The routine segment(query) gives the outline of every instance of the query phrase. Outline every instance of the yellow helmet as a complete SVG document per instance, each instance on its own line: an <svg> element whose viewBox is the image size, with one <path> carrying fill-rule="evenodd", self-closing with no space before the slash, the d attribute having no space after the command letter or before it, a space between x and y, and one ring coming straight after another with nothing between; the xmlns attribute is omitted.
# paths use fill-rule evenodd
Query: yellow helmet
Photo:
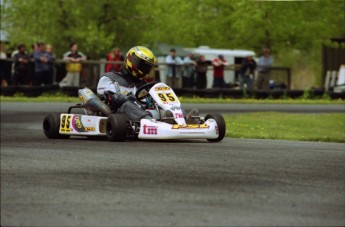
<svg viewBox="0 0 345 227"><path fill-rule="evenodd" d="M147 76L154 67L155 61L156 63L156 58L152 52L152 51L145 47L141 46L135 46L130 49L127 53L124 62L124 64L127 70L135 77L141 80Z"/></svg>

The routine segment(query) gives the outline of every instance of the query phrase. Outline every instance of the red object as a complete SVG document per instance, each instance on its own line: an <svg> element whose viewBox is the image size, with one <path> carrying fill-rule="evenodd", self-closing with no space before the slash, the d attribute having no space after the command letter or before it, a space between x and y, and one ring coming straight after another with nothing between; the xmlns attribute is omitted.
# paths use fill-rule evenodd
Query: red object
<svg viewBox="0 0 345 227"><path fill-rule="evenodd" d="M213 66L214 74L214 78L223 78L224 76L224 65L219 65L221 66ZM218 63L220 60L221 59L216 59L215 58L214 63ZM225 62L227 61L222 61Z"/></svg>
<svg viewBox="0 0 345 227"><path fill-rule="evenodd" d="M105 71L106 72L114 71L119 73L120 69L121 64L106 64ZM116 56L111 53L110 52L107 56L107 61L123 61L124 59L122 55L120 55Z"/></svg>
<svg viewBox="0 0 345 227"><path fill-rule="evenodd" d="M150 78L146 77L144 80L148 83L155 81L154 80L154 78Z"/></svg>

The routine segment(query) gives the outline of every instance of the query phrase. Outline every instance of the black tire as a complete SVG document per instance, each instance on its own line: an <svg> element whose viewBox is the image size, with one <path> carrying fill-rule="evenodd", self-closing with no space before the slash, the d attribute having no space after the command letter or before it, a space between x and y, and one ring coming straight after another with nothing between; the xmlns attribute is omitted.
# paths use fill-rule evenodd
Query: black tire
<svg viewBox="0 0 345 227"><path fill-rule="evenodd" d="M207 121L209 119L214 119L216 121L219 132L219 134L218 138L212 139L206 139L210 142L218 142L222 140L224 138L226 130L226 124L224 119L222 115L213 113L215 114L209 114L205 116L205 121Z"/></svg>
<svg viewBox="0 0 345 227"><path fill-rule="evenodd" d="M125 141L127 137L129 128L129 122L127 116L123 114L110 114L108 118L106 124L106 134L109 141L113 141L120 142Z"/></svg>
<svg viewBox="0 0 345 227"><path fill-rule="evenodd" d="M46 136L50 139L68 139L69 137L69 135L62 135L59 133L60 123L60 113L52 113L45 117L43 123L43 131Z"/></svg>

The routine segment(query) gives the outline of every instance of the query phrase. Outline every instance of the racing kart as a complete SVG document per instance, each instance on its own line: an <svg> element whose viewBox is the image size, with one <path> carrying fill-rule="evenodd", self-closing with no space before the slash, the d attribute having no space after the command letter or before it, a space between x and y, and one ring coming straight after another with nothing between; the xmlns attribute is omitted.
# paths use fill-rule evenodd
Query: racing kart
<svg viewBox="0 0 345 227"><path fill-rule="evenodd" d="M124 141L131 137L146 140L198 139L206 139L211 142L216 142L220 141L224 138L226 130L226 125L223 116L216 113L208 114L204 117L197 115L193 116L189 116L189 122L187 122L179 100L174 92L172 88L161 82L152 82L144 85L138 88L135 94L136 99L135 103L149 113L153 119L142 119L136 122L130 120L125 114L119 113L118 108L112 105L111 94L106 93L104 96L97 96L88 88L79 89L78 92L81 103L70 107L66 113L52 113L45 117L43 123L43 130L45 135L51 139L59 139L68 138L71 136L85 136L89 137L96 136L106 136L109 141ZM72 109L83 109L85 114L76 113L72 113ZM171 115L164 114L169 110ZM118 83L115 86L119 92ZM193 119L191 124L190 119Z"/></svg>

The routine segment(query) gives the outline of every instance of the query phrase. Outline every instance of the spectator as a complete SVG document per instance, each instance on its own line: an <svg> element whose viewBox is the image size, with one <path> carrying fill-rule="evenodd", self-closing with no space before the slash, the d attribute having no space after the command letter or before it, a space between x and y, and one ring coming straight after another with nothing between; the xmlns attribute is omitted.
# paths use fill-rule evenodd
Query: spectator
<svg viewBox="0 0 345 227"><path fill-rule="evenodd" d="M107 55L107 61L113 61L115 62L120 61L124 61L124 58L119 48L117 47L113 49L112 52ZM114 71L119 73L121 64L107 64L105 68L105 72L106 72Z"/></svg>
<svg viewBox="0 0 345 227"><path fill-rule="evenodd" d="M18 45L17 48L14 50L13 51L11 54L11 58L14 59L14 56L19 52L18 49ZM13 62L11 66L11 75L13 76L15 72L15 63Z"/></svg>
<svg viewBox="0 0 345 227"><path fill-rule="evenodd" d="M193 88L194 86L194 81L195 67L196 63L193 59L193 53L189 53L183 60L184 64L184 68L182 80L182 84L183 88Z"/></svg>
<svg viewBox="0 0 345 227"><path fill-rule="evenodd" d="M49 84L51 84L55 83L56 79L55 81L54 74L55 74L54 71L54 62L56 58L55 54L53 53L53 49L52 45L48 44L45 47L45 51L49 54L51 55L52 59L52 61L48 63L49 65L49 70L47 79L48 77L49 79Z"/></svg>
<svg viewBox="0 0 345 227"><path fill-rule="evenodd" d="M11 72L7 70L8 68L7 66L10 62L5 61L5 60L7 57L5 45L2 42L0 45L0 69L1 83L1 87L7 87L10 79L10 74Z"/></svg>
<svg viewBox="0 0 345 227"><path fill-rule="evenodd" d="M205 89L207 84L207 76L206 78L207 71L207 67L210 65L212 65L212 62L208 60L206 60L204 55L200 55L196 63L196 74L197 72L196 80L196 88L199 89Z"/></svg>
<svg viewBox="0 0 345 227"><path fill-rule="evenodd" d="M7 58L5 45L2 43L0 43L0 59L6 59Z"/></svg>
<svg viewBox="0 0 345 227"><path fill-rule="evenodd" d="M254 56L248 56L243 59L242 64L240 71L240 88L242 89L246 89L244 88L251 90L253 89L253 81L255 76L256 62L253 57Z"/></svg>
<svg viewBox="0 0 345 227"><path fill-rule="evenodd" d="M176 50L174 49L170 49L170 53L169 54L166 58L165 60L167 64L167 83L170 87L175 88L179 88L180 86L180 75L181 71L180 67L183 63L182 59L180 57L176 56Z"/></svg>
<svg viewBox="0 0 345 227"><path fill-rule="evenodd" d="M258 65L258 76L256 81L256 85L257 89L268 90L269 88L270 66L271 67L273 63L273 58L271 55L270 49L268 48L263 48L262 52L262 56L259 58Z"/></svg>
<svg viewBox="0 0 345 227"><path fill-rule="evenodd" d="M224 75L224 67L228 65L228 63L224 57L223 55L219 55L218 58L214 59L213 63L214 77L213 84L213 88L222 88L225 86Z"/></svg>
<svg viewBox="0 0 345 227"><path fill-rule="evenodd" d="M28 54L26 54L26 48L24 44L21 44L17 46L18 53L14 55L14 72L13 79L12 81L13 85L24 85L28 84L29 80L29 66L30 58Z"/></svg>
<svg viewBox="0 0 345 227"><path fill-rule="evenodd" d="M45 44L43 43L38 43L37 45L38 51L35 51L33 57L34 57L35 65L35 73L34 84L36 85L47 84L51 84L53 79L49 77L49 73L51 66L53 62L53 59L50 53L45 52Z"/></svg>
<svg viewBox="0 0 345 227"><path fill-rule="evenodd" d="M63 60L67 61L66 66L67 73L65 78L60 82L60 86L62 87L67 86L72 86L79 87L80 79L80 74L82 67L81 62L87 59L86 58L86 57L82 52L78 51L78 46L75 42L70 45L70 51L66 52L63 56Z"/></svg>
<svg viewBox="0 0 345 227"><path fill-rule="evenodd" d="M32 85L34 81L35 73L35 68L34 53L39 51L38 48L38 47L37 43L35 43L31 45L31 53L29 55L30 59L29 68L29 72L28 81L29 85Z"/></svg>

